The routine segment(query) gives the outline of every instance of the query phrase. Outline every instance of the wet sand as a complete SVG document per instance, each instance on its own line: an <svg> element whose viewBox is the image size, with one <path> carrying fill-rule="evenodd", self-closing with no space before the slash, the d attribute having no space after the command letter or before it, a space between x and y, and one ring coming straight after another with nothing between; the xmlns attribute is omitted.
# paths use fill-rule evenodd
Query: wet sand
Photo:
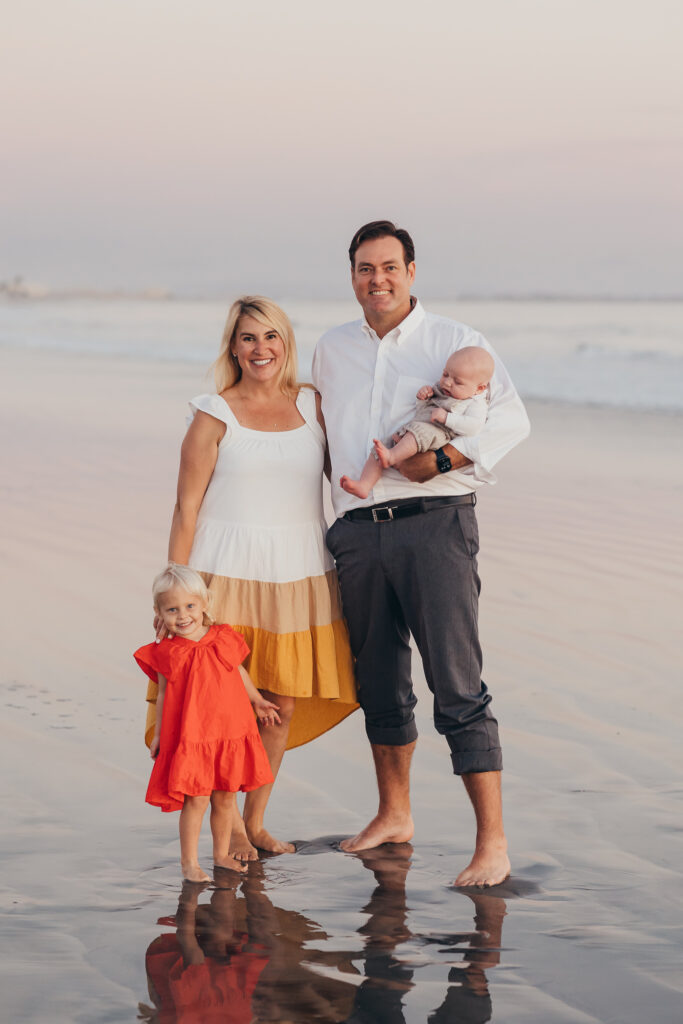
<svg viewBox="0 0 683 1024"><path fill-rule="evenodd" d="M187 397L210 387L193 367L4 351L0 353L3 434L0 557L4 568L1 755L3 771L0 906L2 926L1 986L8 1021L156 1021L155 1001L230 998L231 1020L446 1022L679 1024L683 1002L683 861L680 655L682 427L681 418L533 404L533 436L500 466L500 483L479 498L485 676L502 726L506 820L514 871L509 883L483 894L454 891L450 883L470 855L474 821L460 784L450 776L447 749L431 727L428 693L415 659L420 736L413 785L417 831L413 843L360 857L340 854L335 841L356 831L375 810L370 758L358 715L320 741L287 755L269 819L274 833L298 842L298 855L264 859L241 884L222 876L213 890L183 892L177 864L177 821L142 802L150 763L142 741L145 684L130 655L150 635L149 581L164 558ZM201 845L207 862L211 842L206 828Z"/></svg>

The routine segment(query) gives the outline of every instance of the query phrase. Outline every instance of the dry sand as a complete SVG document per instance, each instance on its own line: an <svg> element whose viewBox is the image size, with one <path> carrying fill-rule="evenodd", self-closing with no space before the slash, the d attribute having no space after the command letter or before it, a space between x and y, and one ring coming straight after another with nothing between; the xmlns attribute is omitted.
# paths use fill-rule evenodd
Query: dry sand
<svg viewBox="0 0 683 1024"><path fill-rule="evenodd" d="M232 934L231 970L250 962L254 1005L217 1019L322 1021L443 1022L678 1024L683 1018L683 760L681 756L681 523L683 472L681 418L532 405L533 436L501 466L500 483L479 498L485 674L502 727L505 756L504 792L514 875L504 887L475 899L448 886L470 853L473 822L462 788L450 775L446 745L432 732L426 687L417 667L421 737L413 772L417 831L413 846L362 859L337 852L333 838L354 832L374 810L374 788L361 719L355 715L322 741L287 755L270 815L273 832L300 842L300 854L265 860L242 887L185 899L180 912L202 918L208 935ZM3 629L2 698L1 981L5 1019L15 1021L135 1021L139 1001L149 1006L147 967L154 976L154 949L177 942L173 921L180 894L175 817L161 815L142 801L150 764L142 742L144 681L130 653L150 636L149 582L164 559L186 398L211 386L191 367L5 351L1 352Z"/></svg>

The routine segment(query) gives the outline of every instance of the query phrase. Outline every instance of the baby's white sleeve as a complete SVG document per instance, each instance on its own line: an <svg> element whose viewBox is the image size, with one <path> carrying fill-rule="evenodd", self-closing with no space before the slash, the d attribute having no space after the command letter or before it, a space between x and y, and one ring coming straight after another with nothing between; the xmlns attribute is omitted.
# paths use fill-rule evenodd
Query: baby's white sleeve
<svg viewBox="0 0 683 1024"><path fill-rule="evenodd" d="M475 397L460 404L446 415L445 425L459 436L473 436L479 433L486 421L488 410L488 403L484 397Z"/></svg>

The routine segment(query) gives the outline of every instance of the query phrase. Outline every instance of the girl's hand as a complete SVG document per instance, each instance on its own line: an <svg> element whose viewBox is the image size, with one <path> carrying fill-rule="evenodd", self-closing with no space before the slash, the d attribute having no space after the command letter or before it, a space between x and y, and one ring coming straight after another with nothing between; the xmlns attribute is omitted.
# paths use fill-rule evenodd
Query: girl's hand
<svg viewBox="0 0 683 1024"><path fill-rule="evenodd" d="M151 742L150 747L150 756L153 760L157 757L160 747L160 737L154 736Z"/></svg>
<svg viewBox="0 0 683 1024"><path fill-rule="evenodd" d="M437 408L431 412L431 422L441 424L445 423L447 417L447 413L445 409L441 408Z"/></svg>
<svg viewBox="0 0 683 1024"><path fill-rule="evenodd" d="M252 701L255 712L260 723L268 725L280 724L280 718L278 712L278 706L266 700L262 697L258 697L260 699Z"/></svg>
<svg viewBox="0 0 683 1024"><path fill-rule="evenodd" d="M434 396L434 391L431 386L425 385L419 389L416 396L418 400L422 400L424 401L429 399Z"/></svg>

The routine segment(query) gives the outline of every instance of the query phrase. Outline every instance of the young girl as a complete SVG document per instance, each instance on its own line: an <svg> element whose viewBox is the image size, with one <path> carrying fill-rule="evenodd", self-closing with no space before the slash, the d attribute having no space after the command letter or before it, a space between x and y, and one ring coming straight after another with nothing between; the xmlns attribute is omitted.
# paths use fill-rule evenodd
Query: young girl
<svg viewBox="0 0 683 1024"><path fill-rule="evenodd" d="M154 608L172 636L140 648L133 655L144 672L159 684L156 725L149 753L155 760L145 800L165 811L181 810L179 823L182 871L185 878L195 883L212 881L198 864L198 844L203 816L210 801L214 866L242 872L247 868L229 852L229 848L236 791L250 791L274 780L253 712L265 724L279 723L278 706L264 699L240 664L249 652L244 639L227 625L215 625L208 612L209 595L203 580L193 569L171 563L153 582Z"/></svg>

